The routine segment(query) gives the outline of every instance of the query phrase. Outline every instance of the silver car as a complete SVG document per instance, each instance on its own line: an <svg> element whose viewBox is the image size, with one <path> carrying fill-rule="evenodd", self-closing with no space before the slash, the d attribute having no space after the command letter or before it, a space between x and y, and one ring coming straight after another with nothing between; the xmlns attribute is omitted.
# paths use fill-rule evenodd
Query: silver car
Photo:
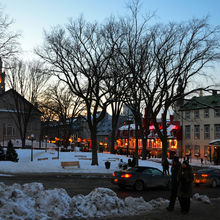
<svg viewBox="0 0 220 220"><path fill-rule="evenodd" d="M138 166L136 167L130 168L127 170L117 171L113 172L112 177L112 183L117 185L121 188L128 187L134 187L135 190L140 191L144 190L145 188L158 187L164 187L169 188L170 181L170 177L166 175L164 175L159 169L152 167L148 167Z"/></svg>

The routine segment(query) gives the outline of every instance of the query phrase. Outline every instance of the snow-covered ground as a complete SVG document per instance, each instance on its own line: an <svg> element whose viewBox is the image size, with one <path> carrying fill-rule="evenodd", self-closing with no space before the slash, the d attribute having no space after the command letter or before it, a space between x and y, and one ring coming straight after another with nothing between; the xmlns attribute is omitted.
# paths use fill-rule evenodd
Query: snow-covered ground
<svg viewBox="0 0 220 220"><path fill-rule="evenodd" d="M30 183L22 185L18 184L14 184L11 186L7 186L3 183L0 183L0 219L48 219L72 218L77 217L81 218L96 217L102 219L106 216L119 216L136 215L150 212L155 209L164 209L168 204L168 200L161 198L146 202L142 197L138 198L128 197L124 199L118 198L115 192L106 188L96 188L86 196L80 195L70 197L64 189L58 189L46 190L41 183ZM44 150L33 150L33 161L31 161L31 150L23 149L16 150L18 154L19 162L0 161L0 176L7 175L12 175L18 173L101 173L106 174L118 169L119 160L122 159L127 163L128 157L120 155L113 155L106 153L98 153L98 166L91 166L91 152L59 152L59 159L55 159L58 155L53 147L48 146L47 152ZM147 160L145 161L139 160L139 165L155 167L162 170L160 159L154 159ZM80 167L61 168L61 161L79 161ZM204 195L195 194L193 197L194 200L198 200L210 204L209 198ZM105 168L105 161L111 161L110 169ZM43 158L48 160L37 160Z"/></svg>
<svg viewBox="0 0 220 220"><path fill-rule="evenodd" d="M92 152L59 152L59 159L52 159L57 157L58 153L53 148L49 148L46 153L45 150L33 150L33 161L31 161L31 150L27 149L17 149L16 151L18 154L19 161L17 162L4 161L0 161L0 173L5 173L9 174L18 173L107 173L111 173L118 169L119 158L126 162L129 160L126 156L118 155L113 155L106 153L98 153L98 166L91 166L91 162ZM61 168L61 161L79 161L80 168L76 167L69 167ZM145 161L139 160L139 165L156 167L162 170L161 164L151 161ZM107 160L111 162L110 169L105 169L105 163ZM43 158L49 158L46 160L38 160Z"/></svg>
<svg viewBox="0 0 220 220"><path fill-rule="evenodd" d="M102 219L106 216L119 216L138 215L147 213L155 209L163 209L167 206L169 201L162 198L160 198L146 202L142 197L138 198L128 197L124 199L118 198L115 192L107 188L96 188L86 196L80 195L76 195L71 198L64 189L56 189L46 190L41 183L31 183L22 185L16 184L7 187L4 183L0 183L0 219L14 219L19 220L28 219L43 220L50 219L75 218L73 217L83 218L94 217ZM193 198L202 202L211 203L208 197L195 194Z"/></svg>

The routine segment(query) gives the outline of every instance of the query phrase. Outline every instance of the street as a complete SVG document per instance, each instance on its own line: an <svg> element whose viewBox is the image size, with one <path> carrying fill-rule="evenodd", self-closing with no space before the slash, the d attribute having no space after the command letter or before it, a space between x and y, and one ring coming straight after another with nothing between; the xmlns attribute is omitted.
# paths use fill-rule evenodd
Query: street
<svg viewBox="0 0 220 220"><path fill-rule="evenodd" d="M32 175L28 175L0 176L0 182L3 182L8 185L11 185L15 183L23 184L33 182L39 182L43 183L44 187L47 189L60 188L64 188L71 197L75 195L80 194L86 195L90 193L94 189L98 187L105 187L111 189L117 193L118 197L123 198L130 196L135 197L143 197L147 201L160 197L168 199L169 197L169 191L165 189L161 188L151 189L147 189L142 192L137 192L132 189L120 189L116 186L111 183L111 175L97 175L93 174L83 175L72 175L52 174ZM211 198L216 198L220 197L220 187L212 188L208 186L201 186L193 188L193 193L198 193L204 195L206 195Z"/></svg>

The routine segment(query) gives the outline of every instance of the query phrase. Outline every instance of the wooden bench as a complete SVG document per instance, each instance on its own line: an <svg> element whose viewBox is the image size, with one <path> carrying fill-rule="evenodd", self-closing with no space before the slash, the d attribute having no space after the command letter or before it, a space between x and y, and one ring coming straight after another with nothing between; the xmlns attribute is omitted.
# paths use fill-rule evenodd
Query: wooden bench
<svg viewBox="0 0 220 220"><path fill-rule="evenodd" d="M48 158L38 158L38 161L43 160L48 160Z"/></svg>
<svg viewBox="0 0 220 220"><path fill-rule="evenodd" d="M107 159L109 160L104 160L102 161L106 161L113 162L117 160L115 159Z"/></svg>
<svg viewBox="0 0 220 220"><path fill-rule="evenodd" d="M62 168L74 166L77 166L79 169L80 167L79 161L70 161L68 162L64 161L66 162L61 162L61 164Z"/></svg>
<svg viewBox="0 0 220 220"><path fill-rule="evenodd" d="M52 157L52 160L59 159L58 157Z"/></svg>
<svg viewBox="0 0 220 220"><path fill-rule="evenodd" d="M86 158L82 157L84 158L79 158L79 160L92 160L92 158Z"/></svg>
<svg viewBox="0 0 220 220"><path fill-rule="evenodd" d="M112 160L119 160L121 158L110 157L107 159Z"/></svg>

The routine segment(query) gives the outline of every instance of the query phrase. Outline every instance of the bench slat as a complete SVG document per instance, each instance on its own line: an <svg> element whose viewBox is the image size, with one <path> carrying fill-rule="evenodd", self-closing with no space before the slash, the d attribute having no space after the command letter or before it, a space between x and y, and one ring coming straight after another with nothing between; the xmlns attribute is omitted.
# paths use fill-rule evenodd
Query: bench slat
<svg viewBox="0 0 220 220"><path fill-rule="evenodd" d="M79 169L80 167L79 161L68 161L70 162L66 161L65 162L61 162L61 164L62 168L72 166L78 166Z"/></svg>

